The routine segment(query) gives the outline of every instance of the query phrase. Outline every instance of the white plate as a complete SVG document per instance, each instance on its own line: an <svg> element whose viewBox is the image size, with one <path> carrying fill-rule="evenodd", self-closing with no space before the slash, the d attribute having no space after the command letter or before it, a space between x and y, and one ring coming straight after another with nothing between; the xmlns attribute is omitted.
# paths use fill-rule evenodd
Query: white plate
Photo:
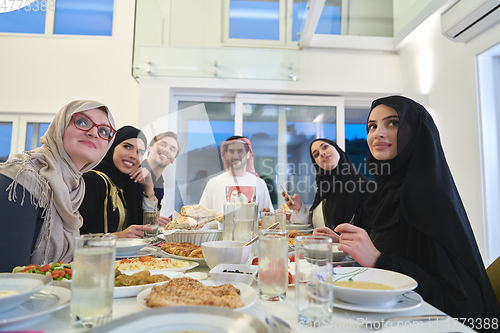
<svg viewBox="0 0 500 333"><path fill-rule="evenodd" d="M311 225L309 224L287 224L286 227L287 230L297 230L310 229L311 227Z"/></svg>
<svg viewBox="0 0 500 333"><path fill-rule="evenodd" d="M11 294L4 295L4 297L0 297L0 314L11 310L25 302L33 294L40 291L49 285L53 281L49 276L29 273L0 273L0 291L6 292L10 292Z"/></svg>
<svg viewBox="0 0 500 333"><path fill-rule="evenodd" d="M188 262L190 266L186 267L169 269L149 270L152 275L157 274L165 274L169 272L184 272L191 269L196 267L199 266L199 263L192 261L188 261ZM123 270L119 270L124 274L131 275L135 273L140 272L140 270L131 271Z"/></svg>
<svg viewBox="0 0 500 333"><path fill-rule="evenodd" d="M238 311L244 310L250 307L256 302L258 297L256 292L253 288L248 285L237 282L229 283L240 290L240 298L244 305L239 308L233 310ZM142 307L146 309L152 309L147 307L145 303L145 299L147 295L151 292L151 288L141 291L137 296L137 303ZM205 281L199 281L207 286L217 286L222 285L227 283L219 283L212 280Z"/></svg>
<svg viewBox="0 0 500 333"><path fill-rule="evenodd" d="M168 281L164 281L156 283L144 285L114 287L114 298L120 298L136 296L138 294L143 290L150 288L155 285L165 283ZM184 276L184 273L180 272L166 272L168 273L164 273L164 274L172 279L175 278L179 278ZM163 274L161 273L156 273L159 274ZM151 274L154 275L156 274Z"/></svg>
<svg viewBox="0 0 500 333"><path fill-rule="evenodd" d="M152 247L143 247L140 251L134 254L130 255L116 255L116 259L119 259L132 258L150 255L156 254L158 251L159 250Z"/></svg>
<svg viewBox="0 0 500 333"><path fill-rule="evenodd" d="M204 267L207 266L206 262L204 258L200 258L186 257L170 254L160 249L161 253L166 256L173 259L183 260L196 262L199 263L200 267Z"/></svg>
<svg viewBox="0 0 500 333"><path fill-rule="evenodd" d="M93 330L94 333L141 333L145 332L152 333L181 332L204 332L211 333L232 332L259 333L269 333L268 328L263 322L252 316L244 313L216 307L202 306L184 306L180 307L167 307L151 309L132 314L110 322Z"/></svg>
<svg viewBox="0 0 500 333"><path fill-rule="evenodd" d="M62 309L69 304L71 297L71 290L66 288L53 286L49 286L31 296L28 300L15 308L6 312L0 313L0 326L27 320Z"/></svg>
<svg viewBox="0 0 500 333"><path fill-rule="evenodd" d="M135 254L148 244L150 240L148 239L123 238L120 238L116 239L116 255L119 256L133 255Z"/></svg>
<svg viewBox="0 0 500 333"><path fill-rule="evenodd" d="M404 311L412 310L419 307L423 304L423 299L417 292L411 291L398 296L396 301L388 304L378 305L361 305L349 303L342 301L335 297L334 300L334 306L341 309L361 312L384 313Z"/></svg>

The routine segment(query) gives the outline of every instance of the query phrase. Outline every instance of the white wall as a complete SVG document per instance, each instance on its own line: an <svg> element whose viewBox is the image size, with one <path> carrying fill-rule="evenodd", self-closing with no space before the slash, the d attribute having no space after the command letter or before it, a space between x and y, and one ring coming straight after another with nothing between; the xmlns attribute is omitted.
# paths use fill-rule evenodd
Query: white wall
<svg viewBox="0 0 500 333"><path fill-rule="evenodd" d="M85 37L41 36L14 34L0 34L0 58L0 112L18 112L55 113L65 104L75 99L91 99L103 102L110 107L118 127L128 124L137 125L138 83L131 77L132 50L135 2L131 0L120 0L115 2L113 37Z"/></svg>
<svg viewBox="0 0 500 333"><path fill-rule="evenodd" d="M468 44L451 42L442 35L439 16L435 15L421 25L412 35L409 42L400 50L402 87L402 94L417 100L428 100L427 107L434 118L440 132L442 142L449 165L464 204L486 266L500 254L500 248L496 243L487 248L483 212L483 203L480 130L476 76L476 56L493 45L500 42L500 24L489 30ZM496 220L488 223L500 223Z"/></svg>

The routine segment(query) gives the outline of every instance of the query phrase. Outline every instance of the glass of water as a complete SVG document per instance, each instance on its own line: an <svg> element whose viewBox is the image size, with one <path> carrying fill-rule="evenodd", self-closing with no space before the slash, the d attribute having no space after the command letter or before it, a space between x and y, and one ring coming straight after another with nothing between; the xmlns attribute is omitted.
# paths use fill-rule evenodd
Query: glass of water
<svg viewBox="0 0 500 333"><path fill-rule="evenodd" d="M259 298L270 301L281 301L286 299L286 293L288 286L288 231L282 230L259 230L259 257L258 264L259 268L258 273Z"/></svg>
<svg viewBox="0 0 500 333"><path fill-rule="evenodd" d="M153 231L144 230L144 238L156 238L158 233L158 212L156 211L144 211L143 214L143 225L145 225L149 224L153 229Z"/></svg>
<svg viewBox="0 0 500 333"><path fill-rule="evenodd" d="M90 234L75 237L75 249L73 262L72 291L70 310L72 323L75 328L85 328L90 329L104 324L112 319L112 309L114 284L116 249L116 235L94 235Z"/></svg>
<svg viewBox="0 0 500 333"><path fill-rule="evenodd" d="M298 323L305 325L312 325L312 327L323 324L325 320L330 320L333 313L333 296L332 273L332 238L321 236L302 236L295 238L295 302L298 314Z"/></svg>

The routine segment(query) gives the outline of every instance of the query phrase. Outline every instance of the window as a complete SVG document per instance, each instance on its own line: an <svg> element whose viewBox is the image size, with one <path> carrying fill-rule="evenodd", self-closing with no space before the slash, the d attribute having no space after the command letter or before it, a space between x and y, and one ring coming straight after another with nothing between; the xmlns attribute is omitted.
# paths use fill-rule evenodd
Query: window
<svg viewBox="0 0 500 333"><path fill-rule="evenodd" d="M255 170L267 184L273 205L277 207L283 202L279 185L283 186L289 194L299 194L304 204L312 204L316 192L315 187L315 171L312 167L309 150L310 143L317 138L328 138L336 142L336 106L328 106L286 105L259 104L243 104L243 135L249 138L252 143L255 159Z"/></svg>
<svg viewBox="0 0 500 333"><path fill-rule="evenodd" d="M113 14L114 0L35 0L30 4L14 11L0 14L0 32L7 33L24 33L54 35L80 35L103 36L112 36Z"/></svg>
<svg viewBox="0 0 500 333"><path fill-rule="evenodd" d="M28 151L41 146L40 139L46 132L50 124L51 123L40 123L28 122L26 128L26 133L25 148L24 150Z"/></svg>
<svg viewBox="0 0 500 333"><path fill-rule="evenodd" d="M54 34L77 35L89 35L112 36L113 6L113 0L57 0L54 25Z"/></svg>
<svg viewBox="0 0 500 333"><path fill-rule="evenodd" d="M285 31L286 1L292 0L224 0L223 5L223 16L224 28L223 43L241 45L285 45Z"/></svg>
<svg viewBox="0 0 500 333"><path fill-rule="evenodd" d="M11 150L12 136L12 122L0 122L0 162L5 162L8 158Z"/></svg>
<svg viewBox="0 0 500 333"><path fill-rule="evenodd" d="M31 10L26 10L31 7L26 6L18 11L9 12L0 14L0 32L9 33L23 33L40 34L44 34L45 30L45 25L46 15L45 11L37 10L39 11Z"/></svg>
<svg viewBox="0 0 500 333"><path fill-rule="evenodd" d="M279 0L269 0L265 1L257 0L230 0L229 17L229 38L244 39L269 40L279 40L280 20L280 5Z"/></svg>
<svg viewBox="0 0 500 333"><path fill-rule="evenodd" d="M370 179L374 178L368 171L366 165L366 160L369 152L369 148L367 144L366 137L367 137L366 124L369 112L369 108L346 108L345 117L345 151L352 163L359 171Z"/></svg>
<svg viewBox="0 0 500 333"><path fill-rule="evenodd" d="M178 110L176 128L170 129L177 132L180 142L187 142L187 149L183 148L175 163L176 177L179 193L175 195L175 208L178 212L183 205L198 203L207 181L224 171L220 153L220 143L232 135L244 135L251 140L255 158L255 170L267 183L274 206L278 207L284 201L278 189L281 183L291 194L298 193L307 205L313 202L315 191L315 177L310 159L309 145L316 137L326 137L338 142L343 147L344 131L339 131L339 126L343 128L343 123L338 123L338 114L344 112L343 99L334 97L245 94L239 94L234 98L221 98L216 103L208 96L204 102L202 97L198 97L199 101L182 101L182 99L189 100L189 96L178 97Z"/></svg>
<svg viewBox="0 0 500 333"><path fill-rule="evenodd" d="M187 147L181 147L181 153L176 160L176 181L179 192L175 196L175 209L180 212L181 206L191 204L198 204L208 179L224 170L220 154L220 144L234 134L234 121L235 115L234 102L209 102L181 101L178 103L177 130L178 138L180 143L187 143Z"/></svg>
<svg viewBox="0 0 500 333"><path fill-rule="evenodd" d="M326 0L317 26L315 32L317 34L324 34L341 35L341 22L342 0ZM300 33L302 30L307 10L306 7L310 0L293 0L292 33L292 41L300 41Z"/></svg>

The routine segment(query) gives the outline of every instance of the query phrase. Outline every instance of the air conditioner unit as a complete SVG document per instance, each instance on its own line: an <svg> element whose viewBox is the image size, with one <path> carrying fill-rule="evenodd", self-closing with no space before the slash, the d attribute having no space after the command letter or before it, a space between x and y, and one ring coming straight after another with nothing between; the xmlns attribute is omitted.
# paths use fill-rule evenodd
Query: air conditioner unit
<svg viewBox="0 0 500 333"><path fill-rule="evenodd" d="M500 22L500 0L457 0L451 7L441 14L441 19L442 33L448 38L457 42L467 42L495 24Z"/></svg>

